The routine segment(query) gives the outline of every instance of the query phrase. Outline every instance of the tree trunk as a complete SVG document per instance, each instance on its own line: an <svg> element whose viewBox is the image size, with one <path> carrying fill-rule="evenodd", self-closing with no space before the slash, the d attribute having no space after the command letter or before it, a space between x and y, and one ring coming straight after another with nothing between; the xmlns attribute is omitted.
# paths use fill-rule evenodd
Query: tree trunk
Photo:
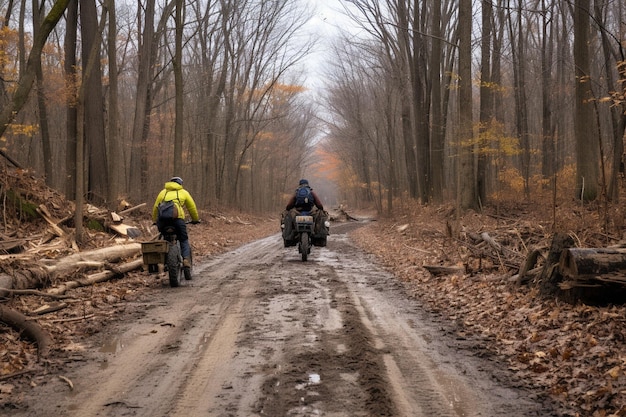
<svg viewBox="0 0 626 417"><path fill-rule="evenodd" d="M103 98L102 75L100 60L100 52L101 34L98 22L95 0L80 0L80 10L82 42L82 59L85 66L91 66L91 71L83 74L84 89L90 93L85 95L84 106L84 112L85 120L78 123L84 123L84 134L88 190L88 200L97 204L104 204L108 196L108 174L107 151L105 136ZM102 22L106 21L103 15ZM95 53L91 52L95 49Z"/></svg>
<svg viewBox="0 0 626 417"><path fill-rule="evenodd" d="M530 200L530 188L529 184L530 178L531 149L528 125L528 113L526 88L526 48L525 31L522 18L523 12L523 4L524 0L518 0L517 19L517 59L514 58L514 70L516 80L515 85L516 107L517 135L520 141L521 151L521 171L524 181L524 193L526 198ZM515 47L511 50L515 53Z"/></svg>
<svg viewBox="0 0 626 417"><path fill-rule="evenodd" d="M136 102L132 134L131 154L129 175L130 179L129 183L130 189L136 197L142 199L147 197L147 139L150 121L150 115L152 99L153 49L155 33L154 24L155 0L147 0L145 7L144 28L139 47L139 58L136 97Z"/></svg>
<svg viewBox="0 0 626 417"><path fill-rule="evenodd" d="M432 125L430 134L431 136L431 165L430 169L432 182L432 199L436 202L443 202L443 192L445 187L444 174L445 165L444 150L445 139L444 130L442 99L442 44L441 0L433 0L432 4L433 10L432 32L433 36L431 40L430 76L431 88L431 103Z"/></svg>
<svg viewBox="0 0 626 417"><path fill-rule="evenodd" d="M53 173L52 148L48 123L48 114L46 104L46 99L44 78L41 60L38 60L35 66L36 71L37 100L39 115L39 122L41 141L41 148L44 170L46 184L50 185L54 182ZM33 23L36 38L39 28L41 16L44 12L45 3L43 1L40 8L38 0L33 0L32 4L33 8Z"/></svg>
<svg viewBox="0 0 626 417"><path fill-rule="evenodd" d="M108 173L109 183L109 191L108 200L110 209L114 209L114 204L121 198L121 194L124 189L125 167L123 156L121 139L119 133L118 118L118 92L117 43L117 21L114 0L107 0L106 5L108 12L108 36L107 40L108 60L109 93L108 108L108 151L110 156L109 161Z"/></svg>
<svg viewBox="0 0 626 417"><path fill-rule="evenodd" d="M184 0L176 0L175 23L175 49L173 65L175 84L175 124L174 147L174 159L173 164L174 168L173 175L184 175L183 170L183 160L182 156L183 142L183 132L184 88L182 66L182 57L183 51L182 43L184 22L183 17Z"/></svg>
<svg viewBox="0 0 626 417"><path fill-rule="evenodd" d="M552 86L551 77L553 41L552 21L553 17L553 2L549 2L549 8L546 7L547 0L542 0L542 46L541 57L542 79L542 134L541 138L542 150L542 179L547 180L552 178L555 172L555 151L554 124L552 116L552 98L551 94Z"/></svg>
<svg viewBox="0 0 626 417"><path fill-rule="evenodd" d="M491 81L491 42L492 34L492 7L491 0L482 0L482 21L481 64L480 99L480 149L477 158L477 194L481 205L487 203L487 172L489 164L488 155L490 154L492 143L490 132L493 119L493 87Z"/></svg>
<svg viewBox="0 0 626 417"><path fill-rule="evenodd" d="M459 152L459 201L462 209L478 208L475 179L474 160L474 148L472 106L471 36L472 22L472 7L471 0L459 0L459 78L459 103L458 101L460 120L459 135L460 135L458 148Z"/></svg>
<svg viewBox="0 0 626 417"><path fill-rule="evenodd" d="M577 193L576 198L585 201L593 201L598 197L599 166L599 148L598 127L596 123L594 104L594 97L590 82L591 68L589 45L590 19L589 12L590 0L576 0L574 10L574 43L575 83L575 122L576 158L576 177Z"/></svg>
<svg viewBox="0 0 626 417"><path fill-rule="evenodd" d="M78 0L70 0L68 7L66 22L66 30L64 42L64 51L65 55L64 64L65 86L67 92L66 107L66 129L67 133L66 144L65 176L66 180L65 194L68 199L74 200L76 191L76 176L77 122L78 118L77 111L77 91L78 85L76 65L77 26L78 24Z"/></svg>
<svg viewBox="0 0 626 417"><path fill-rule="evenodd" d="M608 34L605 13L603 13L604 2L598 0L594 0L595 17L595 21L599 23L600 29L600 35L604 60L604 66L606 81L606 86L608 91L615 90L616 93L621 90L622 96L626 90L626 69L623 62L619 65L613 57L618 56L624 59L624 51L623 47L620 43L616 43L621 53L617 54L612 48ZM608 187L608 199L618 203L619 200L619 172L621 159L624 152L624 132L626 128L626 106L622 100L613 100L610 109L610 115L612 138L613 150L611 160L611 168ZM614 68L617 67L619 83L615 81Z"/></svg>

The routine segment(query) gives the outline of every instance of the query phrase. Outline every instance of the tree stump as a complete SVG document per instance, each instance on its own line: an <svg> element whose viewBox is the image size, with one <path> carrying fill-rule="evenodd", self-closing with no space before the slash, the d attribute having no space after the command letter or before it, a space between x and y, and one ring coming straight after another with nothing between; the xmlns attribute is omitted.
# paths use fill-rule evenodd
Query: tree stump
<svg viewBox="0 0 626 417"><path fill-rule="evenodd" d="M565 249L573 247L575 243L572 237L567 234L557 233L553 237L546 261L540 276L539 275L538 283L540 294L545 297L553 297L558 296L561 292L558 284L562 282L563 278L558 269L561 254Z"/></svg>

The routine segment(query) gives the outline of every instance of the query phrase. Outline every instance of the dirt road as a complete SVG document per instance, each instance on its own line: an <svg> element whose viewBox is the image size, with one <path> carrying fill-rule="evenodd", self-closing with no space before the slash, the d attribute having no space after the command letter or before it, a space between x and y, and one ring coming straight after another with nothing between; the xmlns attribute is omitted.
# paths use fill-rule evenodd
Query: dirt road
<svg viewBox="0 0 626 417"><path fill-rule="evenodd" d="M403 285L375 265L349 242L346 226L333 227L327 248L314 248L308 262L302 263L296 248L284 248L278 235L253 243L194 267L194 279L175 289L166 286L148 294L114 322L78 349L62 378L54 375L35 389L25 408L10 414L17 416L311 416L438 416L548 416L553 414L522 390L505 387L506 373L495 364L472 353L471 349L456 349L463 341L445 329L445 324L431 321L406 294Z"/></svg>

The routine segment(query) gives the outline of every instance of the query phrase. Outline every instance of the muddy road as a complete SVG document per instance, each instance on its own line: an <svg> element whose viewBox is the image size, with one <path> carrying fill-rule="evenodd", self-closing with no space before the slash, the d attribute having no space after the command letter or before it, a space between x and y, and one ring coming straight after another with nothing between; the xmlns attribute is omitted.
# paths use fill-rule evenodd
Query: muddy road
<svg viewBox="0 0 626 417"><path fill-rule="evenodd" d="M296 248L283 248L279 235L272 236L195 266L194 279L175 289L164 286L147 295L76 351L62 378L57 375L34 389L26 407L11 414L17 416L177 416L184 417L207 416L425 416L546 416L552 414L524 390L507 387L506 372L498 369L498 364L479 357L468 348L458 349L462 341L441 322L431 321L396 279L372 263L372 259L352 246L347 235L349 225L333 226L327 248L314 248L307 263L302 262Z"/></svg>

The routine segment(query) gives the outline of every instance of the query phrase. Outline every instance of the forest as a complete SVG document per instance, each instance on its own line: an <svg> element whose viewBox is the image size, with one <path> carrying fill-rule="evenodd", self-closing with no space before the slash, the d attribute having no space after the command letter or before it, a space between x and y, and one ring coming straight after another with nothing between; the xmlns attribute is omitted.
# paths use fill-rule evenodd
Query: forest
<svg viewBox="0 0 626 417"><path fill-rule="evenodd" d="M219 206L245 210L278 211L300 176L309 175L330 203L375 207L381 214L412 200L422 204L452 202L462 209L477 209L506 197L528 202L538 198L618 202L619 182L624 171L626 6L621 1L603 0L430 0L344 0L328 2L334 22L350 22L350 30L336 23L331 41L307 30L307 24L319 17L315 2L259 0L142 0L135 2L107 0L1 1L2 27L0 34L0 148L5 166L32 170L70 199L113 207L121 199L150 201L170 175L182 175L200 207ZM307 83L307 58L324 44L323 83L312 92Z"/></svg>

